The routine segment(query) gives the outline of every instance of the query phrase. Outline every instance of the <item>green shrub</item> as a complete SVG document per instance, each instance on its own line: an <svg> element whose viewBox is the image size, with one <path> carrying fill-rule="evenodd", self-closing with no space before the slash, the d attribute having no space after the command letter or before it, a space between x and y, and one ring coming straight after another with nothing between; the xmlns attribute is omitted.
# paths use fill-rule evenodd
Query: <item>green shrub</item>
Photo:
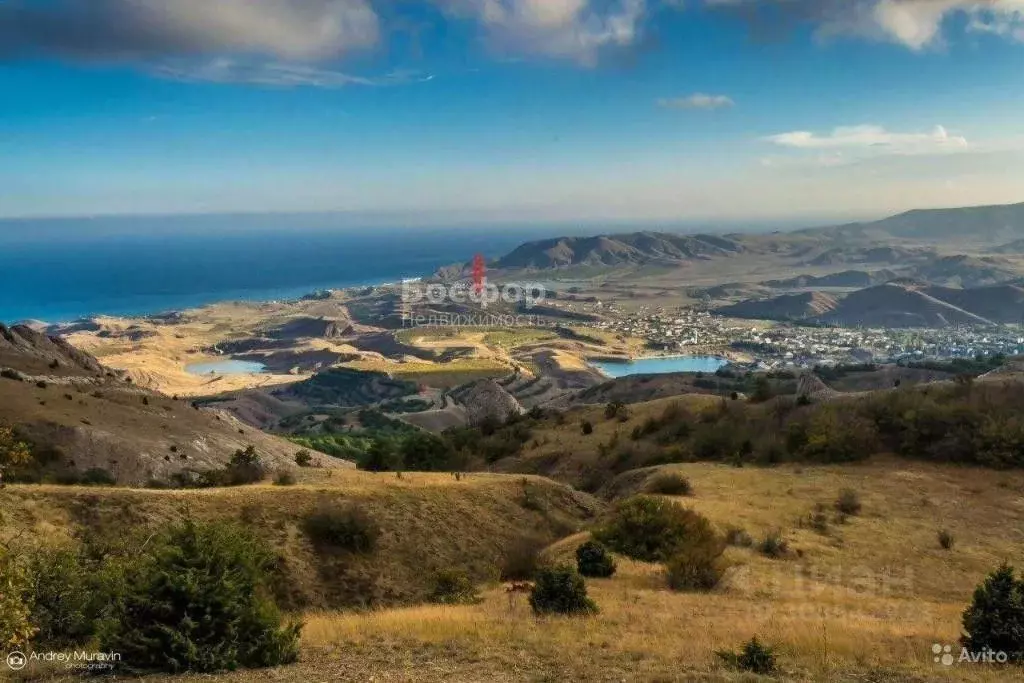
<svg viewBox="0 0 1024 683"><path fill-rule="evenodd" d="M442 604L475 604L482 601L471 579L465 571L453 569L437 571L434 577L434 588L429 598L431 602Z"/></svg>
<svg viewBox="0 0 1024 683"><path fill-rule="evenodd" d="M221 473L217 484L225 486L237 486L258 483L266 477L266 472L254 446L250 445L243 450L239 449L233 454L225 470Z"/></svg>
<svg viewBox="0 0 1024 683"><path fill-rule="evenodd" d="M991 574L975 589L971 605L964 611L962 619L964 633L960 643L971 652L979 652L986 649L1005 652L1010 662L1024 663L1024 578L1017 579L1011 566L1004 564Z"/></svg>
<svg viewBox="0 0 1024 683"><path fill-rule="evenodd" d="M938 532L938 540L940 547L946 550L951 550L955 543L955 539L951 532L945 529L943 529Z"/></svg>
<svg viewBox="0 0 1024 683"><path fill-rule="evenodd" d="M554 567L546 568L539 571L529 601L534 612L538 614L562 614L577 615L597 613L597 606L587 595L584 579L567 564Z"/></svg>
<svg viewBox="0 0 1024 683"><path fill-rule="evenodd" d="M674 496L688 496L692 494L692 486L688 478L678 472L670 471L663 471L655 474L646 481L644 488L645 492L651 494L658 494Z"/></svg>
<svg viewBox="0 0 1024 683"><path fill-rule="evenodd" d="M353 504L332 504L323 506L306 519L304 526L306 532L316 545L358 553L368 553L374 551L380 532L378 525L363 509Z"/></svg>
<svg viewBox="0 0 1024 683"><path fill-rule="evenodd" d="M101 650L119 652L129 673L153 671L206 673L227 670L276 666L297 660L300 624L285 624L267 589L266 581L273 557L264 546L242 528L228 523L199 523L188 520L169 529L149 544L147 552L125 570L124 593L113 602L108 617L100 624L98 642Z"/></svg>
<svg viewBox="0 0 1024 683"><path fill-rule="evenodd" d="M585 420L581 424L581 431L583 435L588 435L593 433L593 426L591 422Z"/></svg>
<svg viewBox="0 0 1024 683"><path fill-rule="evenodd" d="M30 553L27 570L30 581L29 587L32 607L31 622L38 632L34 639L35 645L58 649L84 643L93 635L100 606L97 599L100 587L96 583L97 573L83 559L78 551L66 548L37 549Z"/></svg>
<svg viewBox="0 0 1024 683"><path fill-rule="evenodd" d="M605 578L612 576L616 570L616 565L613 558L603 545L595 541L591 540L579 546L576 551L577 567L579 573L584 577Z"/></svg>
<svg viewBox="0 0 1024 683"><path fill-rule="evenodd" d="M862 504L858 492L849 488L843 488L840 492L835 503L836 509L843 514L854 516L858 515L862 509Z"/></svg>
<svg viewBox="0 0 1024 683"><path fill-rule="evenodd" d="M780 530L775 530L767 533L763 539L758 545L758 550L767 557L778 559L787 556L789 552L788 542L783 537Z"/></svg>
<svg viewBox="0 0 1024 683"><path fill-rule="evenodd" d="M26 649L29 641L35 635L37 630L33 625L31 619L33 604L28 569L21 556L0 543L0 651L7 652Z"/></svg>
<svg viewBox="0 0 1024 683"><path fill-rule="evenodd" d="M775 674L778 670L777 659L773 648L762 644L754 637L748 642L744 644L740 652L724 651L719 651L715 654L729 666L739 670L767 676Z"/></svg>
<svg viewBox="0 0 1024 683"><path fill-rule="evenodd" d="M295 463L300 467L311 467L313 459L309 450L303 449L295 453Z"/></svg>
<svg viewBox="0 0 1024 683"><path fill-rule="evenodd" d="M695 551L700 548L722 548L722 542L706 518L694 511L682 507L666 499L643 495L630 498L617 504L608 522L594 533L594 538L615 551L637 560L648 561L664 561L683 551Z"/></svg>
<svg viewBox="0 0 1024 683"><path fill-rule="evenodd" d="M683 591L698 591L709 590L718 585L724 574L726 566L721 556L724 549L724 541L716 544L706 543L683 549L670 557L666 564L667 583L672 590Z"/></svg>

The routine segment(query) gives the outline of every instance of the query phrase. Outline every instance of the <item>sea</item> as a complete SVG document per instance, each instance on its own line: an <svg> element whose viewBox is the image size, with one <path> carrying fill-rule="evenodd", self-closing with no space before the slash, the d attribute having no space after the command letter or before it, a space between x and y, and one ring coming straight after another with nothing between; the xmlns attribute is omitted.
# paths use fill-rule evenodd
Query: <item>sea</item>
<svg viewBox="0 0 1024 683"><path fill-rule="evenodd" d="M0 321L10 323L27 320L59 323L96 315L144 315L191 308L218 301L265 301L297 298L318 289L372 285L431 275L441 266L469 261L479 252L489 259L501 256L525 241L563 234L565 226L412 227L332 225L330 216L312 220L287 216L219 217L14 220L0 220Z"/></svg>

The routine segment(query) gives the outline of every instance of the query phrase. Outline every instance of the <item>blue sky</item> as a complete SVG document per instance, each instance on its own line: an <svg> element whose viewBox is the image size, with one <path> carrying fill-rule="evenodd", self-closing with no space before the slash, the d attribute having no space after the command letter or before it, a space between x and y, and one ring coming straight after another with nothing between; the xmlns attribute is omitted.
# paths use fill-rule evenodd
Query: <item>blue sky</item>
<svg viewBox="0 0 1024 683"><path fill-rule="evenodd" d="M1024 201L1024 0L5 0L0 9L0 216L302 211L383 212L416 221L840 220L878 216L908 208Z"/></svg>

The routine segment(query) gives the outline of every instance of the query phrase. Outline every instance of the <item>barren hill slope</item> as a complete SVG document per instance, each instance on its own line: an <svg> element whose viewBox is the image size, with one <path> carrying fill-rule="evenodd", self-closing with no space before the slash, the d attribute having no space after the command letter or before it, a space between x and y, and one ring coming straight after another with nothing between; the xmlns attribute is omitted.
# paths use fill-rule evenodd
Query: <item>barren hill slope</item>
<svg viewBox="0 0 1024 683"><path fill-rule="evenodd" d="M818 318L822 321L849 326L910 327L942 327L961 324L993 324L990 320L937 298L924 289L894 282L854 292L842 299L838 306Z"/></svg>
<svg viewBox="0 0 1024 683"><path fill-rule="evenodd" d="M201 471L225 466L234 452L252 445L269 469L295 467L294 454L298 449L294 444L251 428L220 411L199 410L186 401L178 400L135 386L101 367L95 359L61 341L25 329L0 327L0 423L14 427L19 437L31 444L36 462L20 474L27 477L66 476L96 468L106 470L120 482L139 484L187 469ZM351 464L316 453L316 461L326 467L345 467Z"/></svg>
<svg viewBox="0 0 1024 683"><path fill-rule="evenodd" d="M715 312L725 316L741 318L783 320L798 320L826 315L839 305L834 297L818 292L805 292L798 294L784 295L769 299L743 302L719 309Z"/></svg>

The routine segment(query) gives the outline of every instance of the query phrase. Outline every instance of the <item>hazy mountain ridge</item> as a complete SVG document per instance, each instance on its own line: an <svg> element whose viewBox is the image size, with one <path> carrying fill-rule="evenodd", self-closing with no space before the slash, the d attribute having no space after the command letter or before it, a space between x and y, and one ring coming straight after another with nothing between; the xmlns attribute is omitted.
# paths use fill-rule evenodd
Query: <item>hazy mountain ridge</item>
<svg viewBox="0 0 1024 683"><path fill-rule="evenodd" d="M898 280L855 291L838 300L818 292L809 292L741 303L717 309L718 314L755 319L800 320L852 326L901 327L945 327L959 325L1019 324L1024 321L1024 286L1008 285L962 289L934 286L907 280Z"/></svg>
<svg viewBox="0 0 1024 683"><path fill-rule="evenodd" d="M524 243L492 264L497 269L546 269L573 266L608 266L639 265L651 263L677 263L689 260L735 255L745 249L739 241L728 237L708 235L686 235L652 232L638 232L624 234L588 237L562 237Z"/></svg>

